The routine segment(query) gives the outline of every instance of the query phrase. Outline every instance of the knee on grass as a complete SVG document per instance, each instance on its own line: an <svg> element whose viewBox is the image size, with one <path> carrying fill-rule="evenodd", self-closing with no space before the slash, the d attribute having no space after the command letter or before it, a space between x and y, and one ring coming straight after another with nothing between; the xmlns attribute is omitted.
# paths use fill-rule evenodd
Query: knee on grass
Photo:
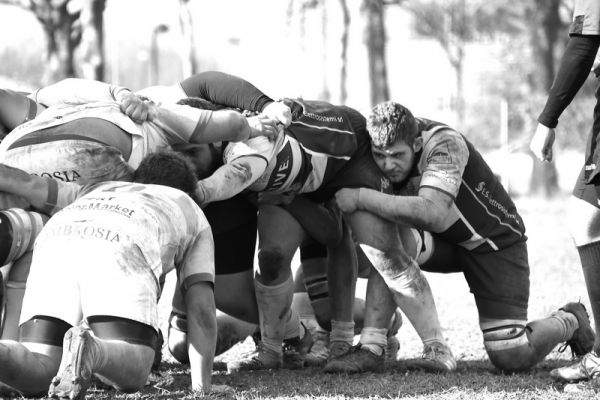
<svg viewBox="0 0 600 400"><path fill-rule="evenodd" d="M509 327L501 327L489 329L484 331L484 344L488 355L493 365L500 370L507 372L523 371L529 369L538 361L534 350L528 340L525 326L511 326Z"/></svg>

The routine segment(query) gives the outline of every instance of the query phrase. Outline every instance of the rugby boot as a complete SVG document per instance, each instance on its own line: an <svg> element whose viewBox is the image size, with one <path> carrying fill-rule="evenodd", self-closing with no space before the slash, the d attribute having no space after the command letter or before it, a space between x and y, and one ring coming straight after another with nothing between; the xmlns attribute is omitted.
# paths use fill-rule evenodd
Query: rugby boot
<svg viewBox="0 0 600 400"><path fill-rule="evenodd" d="M402 325L402 315L398 309L396 309L392 321L391 325L388 331L387 343L385 351L385 357L386 361L396 361L398 357L398 353L400 348L400 343L396 335Z"/></svg>
<svg viewBox="0 0 600 400"><path fill-rule="evenodd" d="M443 343L437 342L433 342L425 345L421 358L415 362L418 367L428 371L439 372L451 372L457 369L457 363L449 347Z"/></svg>
<svg viewBox="0 0 600 400"><path fill-rule="evenodd" d="M65 334L63 342L63 352L61 362L57 374L52 380L49 388L48 395L50 398L79 399L84 399L87 390L91 383L93 372L93 365L98 349L91 336L91 330L77 326L69 329Z"/></svg>
<svg viewBox="0 0 600 400"><path fill-rule="evenodd" d="M400 349L400 344L398 339L396 336L392 336L387 338L387 343L385 351L385 357L386 361L397 361L399 349Z"/></svg>
<svg viewBox="0 0 600 400"><path fill-rule="evenodd" d="M577 318L578 324L578 329L573 334L571 338L566 343L566 345L570 346L572 353L576 356L582 356L588 353L592 350L594 344L595 336L590 324L589 316L585 307L581 302L571 302L560 308L560 310L571 313Z"/></svg>
<svg viewBox="0 0 600 400"><path fill-rule="evenodd" d="M267 348L261 343L256 348L256 350L246 355L241 359L228 362L227 367L228 374L246 370L257 370L278 369L282 367L283 361L282 354Z"/></svg>
<svg viewBox="0 0 600 400"><path fill-rule="evenodd" d="M306 356L313 344L313 339L311 334L307 328L303 324L304 334L302 338L298 336L283 340L283 368L288 369L298 369L304 367Z"/></svg>
<svg viewBox="0 0 600 400"><path fill-rule="evenodd" d="M384 368L384 354L377 355L365 348L363 349L360 344L350 348L350 351L345 354L335 358L331 358L324 367L324 371L330 373L349 373L372 372L382 372ZM329 351L333 352L332 347Z"/></svg>
<svg viewBox="0 0 600 400"><path fill-rule="evenodd" d="M329 332L321 330L317 330L313 335L313 344L305 358L305 366L320 366L324 365L327 361L329 356Z"/></svg>
<svg viewBox="0 0 600 400"><path fill-rule="evenodd" d="M593 351L583 356L579 361L571 365L555 369L550 372L551 377L557 380L572 383L596 378L600 377L600 356Z"/></svg>

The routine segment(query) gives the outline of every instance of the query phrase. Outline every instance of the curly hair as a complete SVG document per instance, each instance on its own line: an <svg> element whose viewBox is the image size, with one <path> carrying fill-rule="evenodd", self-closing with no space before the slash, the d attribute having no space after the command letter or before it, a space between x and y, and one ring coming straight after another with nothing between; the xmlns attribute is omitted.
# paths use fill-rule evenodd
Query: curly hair
<svg viewBox="0 0 600 400"><path fill-rule="evenodd" d="M419 132L417 122L410 110L398 103L391 101L378 104L372 109L367 121L367 129L374 146L383 148L391 146L400 141L404 141L407 145L412 145Z"/></svg>
<svg viewBox="0 0 600 400"><path fill-rule="evenodd" d="M134 174L134 182L146 184L155 184L167 186L181 190L189 195L195 200L196 185L197 183L195 167L186 157L173 151L164 150L147 155L141 162Z"/></svg>

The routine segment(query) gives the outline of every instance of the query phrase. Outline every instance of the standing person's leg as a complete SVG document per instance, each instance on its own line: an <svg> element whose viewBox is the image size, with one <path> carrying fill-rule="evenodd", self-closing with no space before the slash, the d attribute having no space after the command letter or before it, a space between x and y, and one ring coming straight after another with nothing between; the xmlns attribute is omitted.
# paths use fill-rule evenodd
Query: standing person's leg
<svg viewBox="0 0 600 400"><path fill-rule="evenodd" d="M595 325L595 339L590 353L586 355L577 364L557 369L551 372L552 376L558 379L570 381L586 380L594 373L600 372L600 231L600 208L598 204L600 197L600 188L592 184L586 184L584 168L578 177L569 206L570 231L579 255Z"/></svg>

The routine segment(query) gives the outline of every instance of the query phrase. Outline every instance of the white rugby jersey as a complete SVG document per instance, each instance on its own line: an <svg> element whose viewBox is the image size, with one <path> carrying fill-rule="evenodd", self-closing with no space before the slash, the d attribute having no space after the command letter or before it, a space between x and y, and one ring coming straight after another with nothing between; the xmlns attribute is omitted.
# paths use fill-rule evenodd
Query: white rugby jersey
<svg viewBox="0 0 600 400"><path fill-rule="evenodd" d="M175 268L179 270L180 282L193 275L195 280L214 282L214 262L209 265L197 261L200 256L197 241L201 232L205 235L210 233L210 227L203 213L196 203L186 194L180 190L165 186L124 182L106 182L82 186L76 184L49 180L57 183L54 212L58 212L48 222L38 237L37 242L43 245L44 238L48 236L55 238L62 236L67 240L73 239L80 240L100 241L113 245L116 253L123 254L129 268L149 268L159 282L160 277Z"/></svg>
<svg viewBox="0 0 600 400"><path fill-rule="evenodd" d="M98 118L111 122L131 135L132 143L131 154L128 161L129 165L135 169L146 155L166 148L172 143L187 143L194 132L193 130L182 132L169 126L163 121L148 121L141 123L137 123L120 111L120 103L109 101L78 104L64 103L50 106L34 119L15 128L0 144L0 162L4 162L4 156L10 147L16 142L26 137L28 134L83 118ZM180 105L160 105L165 108L176 109L179 115L190 115L191 119L198 120L198 126L206 125L211 117L213 111L193 109L189 107Z"/></svg>

